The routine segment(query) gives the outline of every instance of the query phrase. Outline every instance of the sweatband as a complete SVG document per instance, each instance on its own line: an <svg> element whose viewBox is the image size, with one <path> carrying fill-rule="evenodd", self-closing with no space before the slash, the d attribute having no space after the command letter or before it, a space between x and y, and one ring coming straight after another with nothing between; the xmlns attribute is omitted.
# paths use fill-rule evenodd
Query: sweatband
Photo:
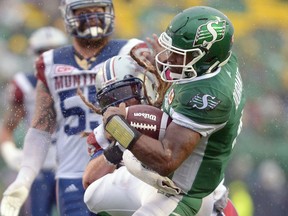
<svg viewBox="0 0 288 216"><path fill-rule="evenodd" d="M118 141L120 145L127 149L131 149L134 143L138 140L141 135L141 133L131 126L130 125L130 124L126 122L123 116L117 115L111 115L113 116L109 116L105 125L105 129L114 139Z"/></svg>
<svg viewBox="0 0 288 216"><path fill-rule="evenodd" d="M29 128L24 140L23 153L24 151L23 159L21 165L21 171L23 167L27 167L30 168L37 176L43 164L47 154L49 147L51 144L51 134L48 132L33 128Z"/></svg>
<svg viewBox="0 0 288 216"><path fill-rule="evenodd" d="M120 146L114 145L104 150L104 155L107 161L115 165L118 165L122 160L123 151L118 147Z"/></svg>

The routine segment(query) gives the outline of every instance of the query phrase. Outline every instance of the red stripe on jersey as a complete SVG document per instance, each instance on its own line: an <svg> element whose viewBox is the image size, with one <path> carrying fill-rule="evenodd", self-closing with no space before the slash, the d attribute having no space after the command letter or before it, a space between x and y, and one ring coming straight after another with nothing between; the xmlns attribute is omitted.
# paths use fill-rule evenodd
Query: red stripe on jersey
<svg viewBox="0 0 288 216"><path fill-rule="evenodd" d="M43 58L43 57L41 54L40 56L37 60L35 64L36 71L36 75L37 79L41 80L46 86L47 87L48 87L46 79L44 72L45 72L45 64Z"/></svg>

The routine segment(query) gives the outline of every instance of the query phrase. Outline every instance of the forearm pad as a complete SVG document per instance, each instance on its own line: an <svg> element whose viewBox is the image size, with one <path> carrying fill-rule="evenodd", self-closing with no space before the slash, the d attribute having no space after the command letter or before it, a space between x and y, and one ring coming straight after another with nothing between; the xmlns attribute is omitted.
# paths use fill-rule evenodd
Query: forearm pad
<svg viewBox="0 0 288 216"><path fill-rule="evenodd" d="M115 165L118 165L122 160L123 152L118 145L114 145L110 147L108 147L108 148L104 150L104 155L107 161Z"/></svg>
<svg viewBox="0 0 288 216"><path fill-rule="evenodd" d="M119 115L113 115L108 118L106 123L105 126L105 130L116 140L117 140L120 145L127 149L131 149L134 143L138 140L141 135L141 133L134 128L125 120L123 116Z"/></svg>

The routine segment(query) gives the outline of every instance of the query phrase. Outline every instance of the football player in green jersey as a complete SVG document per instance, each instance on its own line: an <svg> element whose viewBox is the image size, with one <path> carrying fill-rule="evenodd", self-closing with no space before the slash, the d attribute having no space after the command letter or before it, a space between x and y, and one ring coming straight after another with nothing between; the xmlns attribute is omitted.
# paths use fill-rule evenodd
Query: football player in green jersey
<svg viewBox="0 0 288 216"><path fill-rule="evenodd" d="M97 181L95 185L106 189L112 187L114 191L105 207L102 201L104 192L89 197L85 195L84 199L89 208L97 212L102 211L109 205L109 210L113 209L113 204L129 202L136 205L133 215L148 215L163 216L172 215L191 216L195 215L200 216L217 215L212 211L215 207L220 211L225 207L227 199L227 188L223 185L226 168L242 125L241 121L245 102L242 82L236 57L232 52L234 29L232 24L225 14L213 8L201 6L186 9L174 17L165 32L161 34L158 41L164 49L155 56L157 69L164 81L173 83L165 95L162 108L173 120L167 128L163 140L157 140L140 133L128 124L125 118L125 104L107 109L103 116L106 131L120 143L124 150L123 159L128 171L148 185L146 191L144 185L133 185L138 193L130 194L125 192L125 188L131 188L130 182L123 181L122 188L115 189L117 171L102 177L102 184ZM118 162L111 152L104 151L105 159L113 165ZM94 196L94 202L88 202L90 198ZM121 209L120 205L115 205L114 208ZM123 204L123 212L127 210Z"/></svg>

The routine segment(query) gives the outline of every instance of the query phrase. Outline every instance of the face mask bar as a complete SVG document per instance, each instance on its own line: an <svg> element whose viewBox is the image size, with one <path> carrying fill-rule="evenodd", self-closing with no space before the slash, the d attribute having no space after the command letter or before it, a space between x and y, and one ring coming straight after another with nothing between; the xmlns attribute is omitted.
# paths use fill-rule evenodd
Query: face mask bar
<svg viewBox="0 0 288 216"><path fill-rule="evenodd" d="M119 81L109 85L109 86L105 87L98 92L97 95L97 99L103 113L108 107L112 106L116 106L122 102L124 102L130 99L134 98L140 101L144 99L144 98L141 94L141 92L143 84L142 80L141 80L137 78L130 78L123 81Z"/></svg>
<svg viewBox="0 0 288 216"><path fill-rule="evenodd" d="M156 55L155 60L156 58L156 65L158 72L161 76L162 80L166 81L167 82L172 82L186 80L191 80L197 77L197 73L193 66L194 65L205 55L205 52L198 48L188 49L186 50L175 47L172 46L172 39L168 36L166 32L165 32L161 34L159 38L159 42L165 49ZM169 64L168 57L173 53L184 56L183 57L183 62L182 64L174 65L170 63ZM170 70L172 67L182 69L179 73L172 73ZM187 63L187 56L190 54L194 55L191 61Z"/></svg>
<svg viewBox="0 0 288 216"><path fill-rule="evenodd" d="M100 38L108 36L113 33L114 27L114 11L112 3L100 3L102 2L97 3L95 2L90 4L82 4L86 2L78 2L67 6L65 15L65 19L66 27L69 33L75 37L84 38ZM87 7L87 6L96 7L104 7L106 12L98 12L80 15L81 16L75 16L72 12L76 9ZM91 24L96 22L98 25Z"/></svg>
<svg viewBox="0 0 288 216"><path fill-rule="evenodd" d="M197 77L197 73L194 68L193 65L197 63L204 55L206 53L204 53L199 49L195 49L194 50L189 52L193 52L195 57L189 63L185 63L187 62L187 56L188 52L182 52L184 53L176 52L176 53L183 56L183 63L181 64L172 64L168 62L168 58L171 53L173 52L172 49L165 49L156 55L155 60L156 58L156 67L158 71L158 72L161 76L162 80L169 82L173 82L181 80L190 80L196 77ZM171 72L171 69L173 70L172 71L179 71L179 73L175 73ZM172 68L175 68L174 70Z"/></svg>

